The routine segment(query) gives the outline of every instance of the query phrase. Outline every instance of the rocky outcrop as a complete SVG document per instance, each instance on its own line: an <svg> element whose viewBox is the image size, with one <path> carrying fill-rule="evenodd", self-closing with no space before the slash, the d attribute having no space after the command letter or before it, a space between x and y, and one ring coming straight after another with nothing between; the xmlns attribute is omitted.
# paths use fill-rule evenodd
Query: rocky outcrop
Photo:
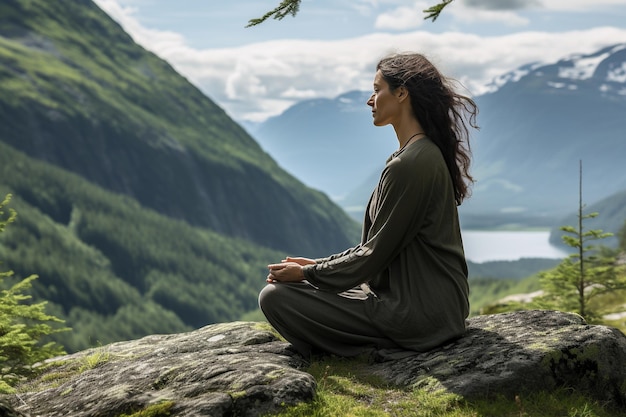
<svg viewBox="0 0 626 417"><path fill-rule="evenodd" d="M20 394L4 398L16 411L28 416L115 416L149 408L163 407L174 416L255 416L303 401L310 401L315 396L316 382L305 370L306 362L284 342L280 341L267 325L247 322L211 325L189 333L169 335L156 335L129 342L121 342L57 358L49 362L44 373L20 388ZM551 389L564 386L571 387L626 410L626 337L618 330L603 326L588 325L578 315L549 311L525 311L477 317L468 320L468 333L459 340L425 353L407 355L400 359L373 362L355 361L358 372L369 372L399 386L412 388L443 389L468 397L482 397L500 394L507 396Z"/></svg>
<svg viewBox="0 0 626 417"><path fill-rule="evenodd" d="M395 361L372 365L371 371L398 385L416 387L426 385L433 389L441 388L468 397L502 394L506 396L530 392L547 391L566 386L626 409L626 336L617 329L604 326L588 325L579 315L552 311L524 311L520 312L478 316L470 319L467 334L457 341L430 352L419 354Z"/></svg>
<svg viewBox="0 0 626 417"><path fill-rule="evenodd" d="M312 376L300 370L304 364L303 360L292 351L287 343L282 342L265 326L255 323L236 322L208 326L190 333L167 335L153 335L134 341L117 343L57 358L49 363L49 368L34 384L36 390L20 394L12 403L16 410L30 416L69 416L73 417L116 416L152 407L169 407L172 416L252 416L298 402L311 400L315 393L316 383Z"/></svg>

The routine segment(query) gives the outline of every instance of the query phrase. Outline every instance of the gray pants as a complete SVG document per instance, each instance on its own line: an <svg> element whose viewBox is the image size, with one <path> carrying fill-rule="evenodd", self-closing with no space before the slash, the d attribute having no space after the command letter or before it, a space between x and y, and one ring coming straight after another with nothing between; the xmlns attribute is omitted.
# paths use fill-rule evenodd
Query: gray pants
<svg viewBox="0 0 626 417"><path fill-rule="evenodd" d="M305 357L318 353L330 353L341 356L356 356L362 354L368 354L381 349L394 349L399 347L386 337L376 328L366 314L365 307L367 295L360 290L352 290L339 294L322 291L305 282L269 284L259 293L259 305L270 324Z"/></svg>

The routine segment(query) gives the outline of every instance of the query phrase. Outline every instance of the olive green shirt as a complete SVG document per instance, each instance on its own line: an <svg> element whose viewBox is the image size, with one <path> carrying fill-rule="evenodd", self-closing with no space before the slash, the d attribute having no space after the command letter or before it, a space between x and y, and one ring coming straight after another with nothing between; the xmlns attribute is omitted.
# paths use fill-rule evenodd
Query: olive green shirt
<svg viewBox="0 0 626 417"><path fill-rule="evenodd" d="M309 282L323 291L341 292L368 282L375 295L367 298L367 312L373 325L402 348L419 351L427 350L462 335L465 330L465 320L469 314L467 271L452 181L440 150L430 139L424 138L409 145L389 158L368 204L364 220L361 243L341 253L316 260L316 264L303 267L304 275Z"/></svg>

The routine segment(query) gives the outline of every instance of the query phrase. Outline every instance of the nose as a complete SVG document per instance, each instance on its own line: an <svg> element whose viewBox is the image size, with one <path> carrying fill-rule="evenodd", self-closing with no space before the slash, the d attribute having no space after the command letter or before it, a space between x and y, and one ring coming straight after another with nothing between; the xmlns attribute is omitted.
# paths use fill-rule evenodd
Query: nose
<svg viewBox="0 0 626 417"><path fill-rule="evenodd" d="M368 105L372 107L373 107L374 103L374 102L373 98L374 94L373 92L372 94L368 99L366 103Z"/></svg>

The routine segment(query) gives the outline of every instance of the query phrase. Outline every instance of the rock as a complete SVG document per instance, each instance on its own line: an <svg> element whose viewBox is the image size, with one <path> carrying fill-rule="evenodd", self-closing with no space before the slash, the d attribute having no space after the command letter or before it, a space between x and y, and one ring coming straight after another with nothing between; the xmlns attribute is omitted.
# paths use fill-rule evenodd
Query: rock
<svg viewBox="0 0 626 417"><path fill-rule="evenodd" d="M592 397L626 409L626 336L617 329L598 325L588 325L579 315L554 311L532 310L474 317L469 320L467 333L463 338L435 350L401 359L372 365L370 371L397 385L408 387L427 386L432 389L442 388L465 397L482 397L499 394L511 397L518 394L553 390L558 387L571 387Z"/></svg>
<svg viewBox="0 0 626 417"><path fill-rule="evenodd" d="M317 386L312 376L303 371L305 361L287 343L280 341L267 325L258 323L236 322L212 325L185 334L149 336L135 341L121 342L53 359L46 364L47 368L42 375L20 387L20 394L3 398L18 413L28 416L116 416L158 407L169 410L171 416L255 416L279 410L284 406L312 400ZM468 398L495 395L512 396L564 387L570 387L626 410L626 336L617 330L604 326L590 326L578 315L551 311L524 311L475 317L468 320L468 332L463 338L429 352L409 355L403 358L369 363L355 360L355 372L372 374L401 387L434 389L444 389Z"/></svg>
<svg viewBox="0 0 626 417"><path fill-rule="evenodd" d="M30 416L69 416L74 417L115 416L132 413L151 407L168 407L172 416L255 416L288 405L311 400L315 394L316 382L312 376L299 370L304 364L303 360L291 350L289 344L279 341L266 324L237 322L211 325L192 332L181 334L148 336L135 341L121 342L57 358L47 363L49 369L36 380L19 389L22 393L11 400L14 409Z"/></svg>
<svg viewBox="0 0 626 417"><path fill-rule="evenodd" d="M0 400L0 416L5 417L24 417L24 415L14 410L12 406L6 403L2 400Z"/></svg>

